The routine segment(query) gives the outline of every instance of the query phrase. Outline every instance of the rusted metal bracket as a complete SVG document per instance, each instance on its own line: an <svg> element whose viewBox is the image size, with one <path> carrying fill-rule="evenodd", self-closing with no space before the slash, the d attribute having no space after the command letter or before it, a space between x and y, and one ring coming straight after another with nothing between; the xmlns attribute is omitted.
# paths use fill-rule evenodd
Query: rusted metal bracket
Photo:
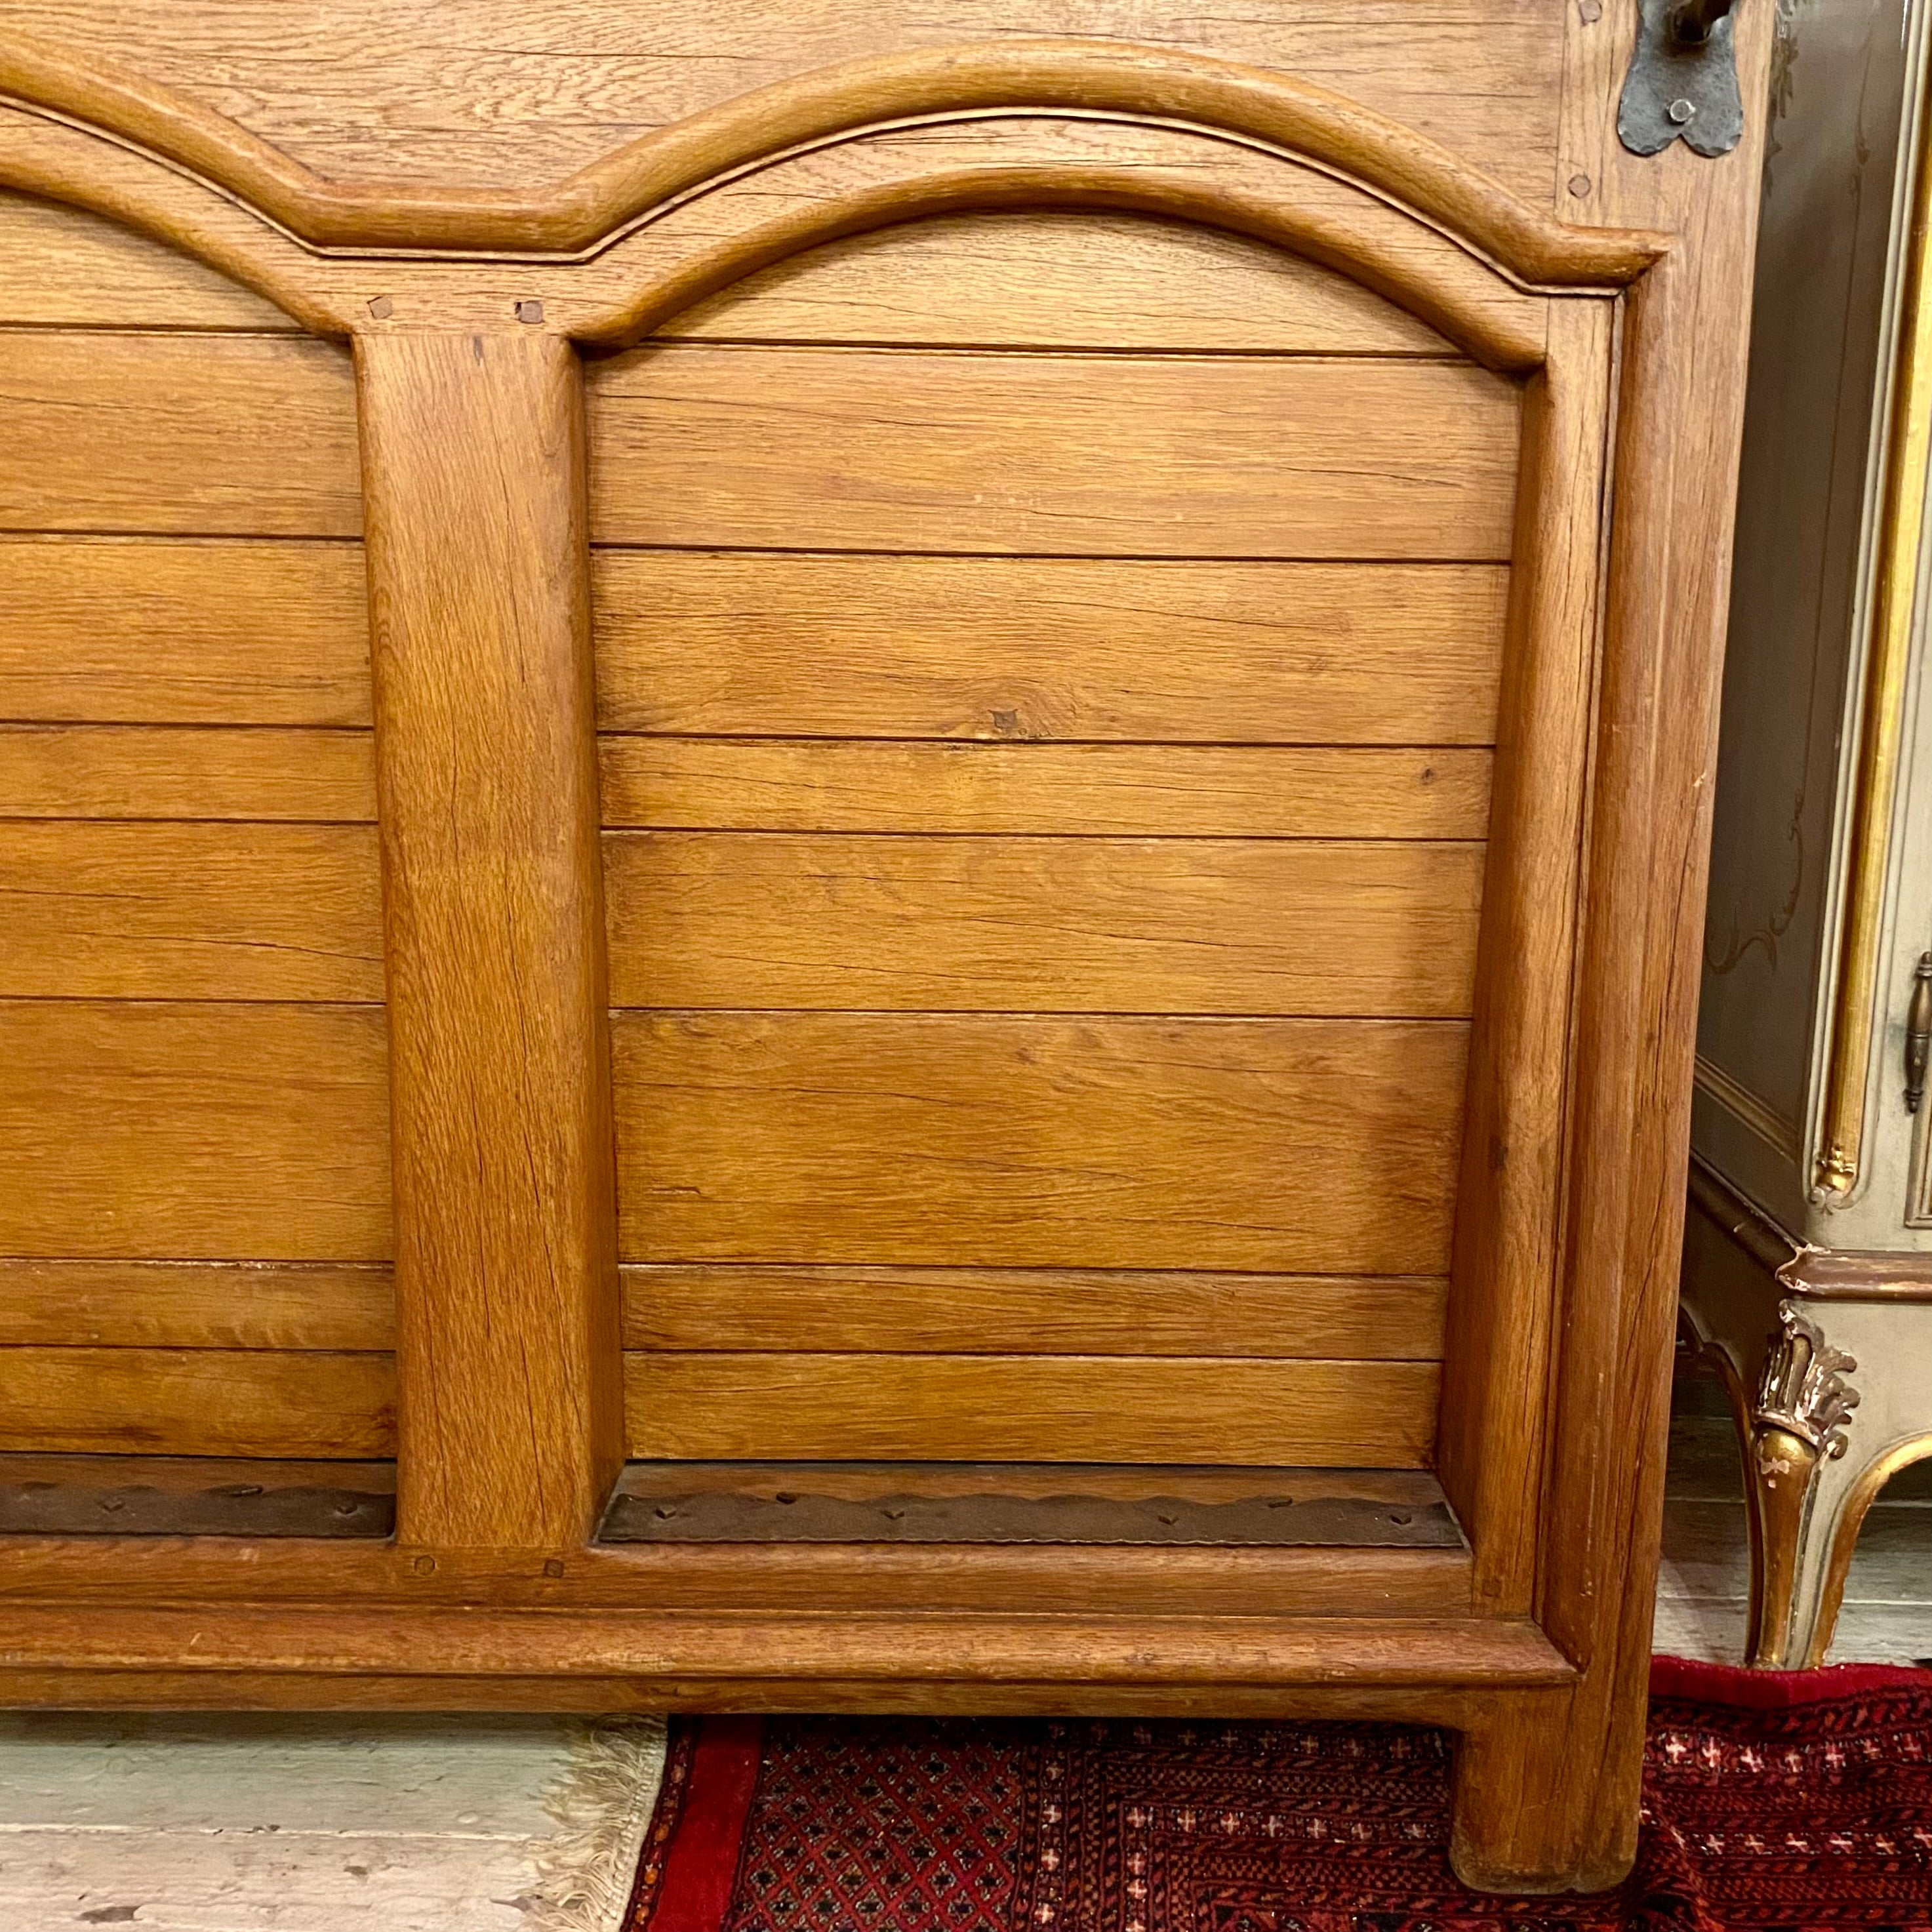
<svg viewBox="0 0 1932 1932"><path fill-rule="evenodd" d="M1352 1485L1348 1472L1298 1468L1209 1471L1185 1467L1108 1468L1076 1465L757 1464L635 1462L627 1466L607 1510L598 1538L608 1543L1022 1544L1268 1546L1326 1545L1461 1549L1466 1546L1452 1513L1433 1480L1419 1472L1365 1472Z"/></svg>
<svg viewBox="0 0 1932 1932"><path fill-rule="evenodd" d="M1712 158L1730 152L1741 140L1744 121L1735 59L1732 12L1735 0L1642 0L1636 46L1619 103L1617 130L1624 146L1640 156L1657 154L1679 138L1699 154Z"/></svg>

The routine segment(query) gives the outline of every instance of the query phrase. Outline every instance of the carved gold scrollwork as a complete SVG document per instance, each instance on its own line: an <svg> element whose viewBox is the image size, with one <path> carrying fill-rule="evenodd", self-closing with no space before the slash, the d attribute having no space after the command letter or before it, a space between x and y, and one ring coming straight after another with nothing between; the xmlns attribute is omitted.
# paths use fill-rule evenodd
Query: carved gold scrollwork
<svg viewBox="0 0 1932 1932"><path fill-rule="evenodd" d="M1858 1366L1855 1358L1828 1344L1819 1328L1788 1300L1780 1304L1780 1329L1774 1335L1761 1374L1754 1420L1759 1430L1779 1430L1798 1439L1819 1456L1835 1458L1845 1454L1846 1430L1861 1397L1844 1378Z"/></svg>

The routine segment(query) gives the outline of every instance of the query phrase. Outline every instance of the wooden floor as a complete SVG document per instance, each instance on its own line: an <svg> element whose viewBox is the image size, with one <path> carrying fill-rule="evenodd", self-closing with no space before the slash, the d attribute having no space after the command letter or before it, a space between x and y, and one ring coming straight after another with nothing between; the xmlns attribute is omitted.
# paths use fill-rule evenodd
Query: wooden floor
<svg viewBox="0 0 1932 1932"><path fill-rule="evenodd" d="M539 1718L124 1717L0 1714L0 1925L8 1932L51 1932L120 1924L161 1932L615 1932L662 1765L662 1730L650 1724L609 1726ZM1748 1575L1741 1471L1732 1427L1714 1384L1691 1378L1678 1385L1656 1640L1658 1650L1718 1661L1742 1660ZM1910 1660L1932 1655L1932 1465L1922 1465L1897 1480L1874 1510L1856 1559L1832 1660Z"/></svg>
<svg viewBox="0 0 1932 1932"><path fill-rule="evenodd" d="M1717 1382L1699 1375L1681 1378L1677 1385L1668 1475L1664 1559L1654 1630L1654 1648L1660 1652L1727 1664L1742 1661L1749 1580L1748 1551L1737 1438ZM1912 1662L1932 1657L1932 1461L1909 1467L1887 1486L1868 1518L1856 1553L1828 1662Z"/></svg>
<svg viewBox="0 0 1932 1932"><path fill-rule="evenodd" d="M662 1768L663 1729L652 1722L607 1725L544 1718L117 1716L0 1714L0 1925L8 1932L58 1932L125 1924L137 1932L617 1932Z"/></svg>

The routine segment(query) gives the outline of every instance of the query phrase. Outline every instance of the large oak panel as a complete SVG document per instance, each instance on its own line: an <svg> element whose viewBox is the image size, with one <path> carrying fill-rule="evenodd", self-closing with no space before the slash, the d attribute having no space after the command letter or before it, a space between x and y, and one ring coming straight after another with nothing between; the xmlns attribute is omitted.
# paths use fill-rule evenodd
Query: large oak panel
<svg viewBox="0 0 1932 1932"><path fill-rule="evenodd" d="M839 737L1480 746L1493 742L1508 571L1493 566L1300 564L604 551L593 560L599 724L607 730Z"/></svg>
<svg viewBox="0 0 1932 1932"><path fill-rule="evenodd" d="M918 837L658 832L606 835L604 847L611 998L621 1006L1328 1014L1462 1018L1470 1011L1484 857L1480 844L1382 842Z"/></svg>
<svg viewBox="0 0 1932 1932"><path fill-rule="evenodd" d="M74 1001L0 1000L0 1252L27 1256L232 1258L357 1261L387 1258L391 1244L386 1023L380 1007Z"/></svg>
<svg viewBox="0 0 1932 1932"><path fill-rule="evenodd" d="M1004 1016L629 1013L613 1016L620 1250L628 1259L1442 1272L1447 1267L1467 1029L1458 1022L1035 1018Z"/></svg>
<svg viewBox="0 0 1932 1932"><path fill-rule="evenodd" d="M1469 363L1358 358L1034 356L675 344L635 350L590 370L592 535L601 543L1092 555L1504 560L1510 554L1519 414L1514 386Z"/></svg>

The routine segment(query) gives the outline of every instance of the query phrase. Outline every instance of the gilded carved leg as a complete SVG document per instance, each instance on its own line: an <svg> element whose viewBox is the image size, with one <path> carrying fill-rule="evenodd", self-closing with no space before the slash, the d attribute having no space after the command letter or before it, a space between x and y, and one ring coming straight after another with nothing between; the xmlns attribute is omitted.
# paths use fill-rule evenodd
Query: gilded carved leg
<svg viewBox="0 0 1932 1932"><path fill-rule="evenodd" d="M1780 1303L1780 1328L1772 1337L1760 1378L1745 1461L1748 1485L1754 1516L1753 1614L1748 1660L1765 1668L1802 1667L1818 1660L1828 1640L1843 1578L1832 1576L1832 1557L1847 1504L1859 1490L1865 1464L1846 1458L1847 1432L1861 1397L1846 1378L1858 1367L1856 1358L1831 1346L1815 1321L1791 1300Z"/></svg>

